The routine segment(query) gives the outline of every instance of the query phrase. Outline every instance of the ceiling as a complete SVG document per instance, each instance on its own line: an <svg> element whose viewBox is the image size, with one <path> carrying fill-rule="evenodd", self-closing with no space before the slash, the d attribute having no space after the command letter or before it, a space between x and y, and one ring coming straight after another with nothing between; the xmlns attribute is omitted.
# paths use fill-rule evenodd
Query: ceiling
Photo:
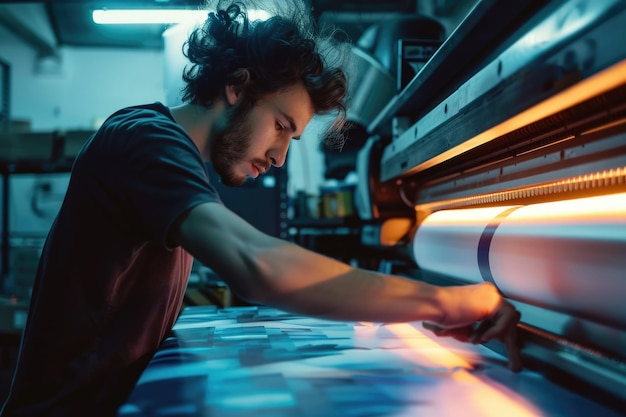
<svg viewBox="0 0 626 417"><path fill-rule="evenodd" d="M97 8L184 8L196 9L204 3L202 0L72 0L18 1L1 1L2 4L39 4L47 18L55 39L46 43L53 48L60 46L95 47L112 47L154 49L162 48L162 33L166 26L162 25L96 25L91 18L91 11ZM315 17L319 22L331 24L339 28L349 37L354 40L371 24L394 14L416 12L418 0L309 0ZM37 33L16 25L12 15L2 14L0 18L0 22L14 31L21 31L23 38L26 34L31 43L40 43L41 39L36 39ZM436 0L437 7L453 4L461 0ZM39 44L40 53L45 51L45 45Z"/></svg>

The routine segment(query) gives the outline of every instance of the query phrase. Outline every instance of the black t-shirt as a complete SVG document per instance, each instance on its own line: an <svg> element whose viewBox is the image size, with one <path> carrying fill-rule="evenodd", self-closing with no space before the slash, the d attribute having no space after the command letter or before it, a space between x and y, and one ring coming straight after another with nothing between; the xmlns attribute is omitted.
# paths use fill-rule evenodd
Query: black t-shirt
<svg viewBox="0 0 626 417"><path fill-rule="evenodd" d="M179 312L193 258L169 238L170 228L182 215L198 204L209 202L222 203L211 184L204 163L197 148L164 105L156 104L126 108L114 113L87 142L75 161L65 199L46 241L33 290L28 319L11 393L3 415L87 416L112 415L129 394L142 370L171 328Z"/></svg>

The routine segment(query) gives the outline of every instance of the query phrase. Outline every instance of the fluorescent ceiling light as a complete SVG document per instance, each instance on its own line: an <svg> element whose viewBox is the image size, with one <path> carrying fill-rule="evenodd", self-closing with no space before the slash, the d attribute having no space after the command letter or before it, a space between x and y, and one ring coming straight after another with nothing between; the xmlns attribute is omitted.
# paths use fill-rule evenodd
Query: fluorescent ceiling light
<svg viewBox="0 0 626 417"><path fill-rule="evenodd" d="M181 23L206 19L207 15L205 11L177 9L105 9L94 10L92 14L93 21L98 24L168 24Z"/></svg>
<svg viewBox="0 0 626 417"><path fill-rule="evenodd" d="M92 18L95 23L100 24L171 24L195 22L201 22L207 19L208 14L208 10L172 9L99 9L92 12ZM267 20L270 16L267 12L260 10L249 10L249 16L250 20Z"/></svg>

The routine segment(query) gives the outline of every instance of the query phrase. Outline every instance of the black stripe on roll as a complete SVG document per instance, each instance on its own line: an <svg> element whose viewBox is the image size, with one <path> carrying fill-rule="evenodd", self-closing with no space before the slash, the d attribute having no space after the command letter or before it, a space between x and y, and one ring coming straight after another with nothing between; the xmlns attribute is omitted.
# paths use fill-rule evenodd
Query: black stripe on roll
<svg viewBox="0 0 626 417"><path fill-rule="evenodd" d="M492 283L499 289L491 272L489 261L489 254L491 242L496 230L503 220L505 218L514 211L521 207L519 206L516 207L508 208L493 218L485 228L480 237L477 250L477 255L479 270L484 281Z"/></svg>

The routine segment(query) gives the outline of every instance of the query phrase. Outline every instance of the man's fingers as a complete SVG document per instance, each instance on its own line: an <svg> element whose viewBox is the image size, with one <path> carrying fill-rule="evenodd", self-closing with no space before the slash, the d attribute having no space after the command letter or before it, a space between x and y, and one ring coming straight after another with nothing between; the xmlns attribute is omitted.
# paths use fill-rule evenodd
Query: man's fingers
<svg viewBox="0 0 626 417"><path fill-rule="evenodd" d="M475 336L483 343L493 339L497 339L503 342L506 348L509 367L512 371L519 372L522 367L522 363L517 325L521 317L520 313L514 309L501 309L492 320L485 320L481 325L486 322L489 324L480 332Z"/></svg>
<svg viewBox="0 0 626 417"><path fill-rule="evenodd" d="M509 368L511 371L518 372L522 369L522 361L517 329L513 329L510 334L505 341L506 351L507 351L508 363Z"/></svg>
<svg viewBox="0 0 626 417"><path fill-rule="evenodd" d="M422 324L424 328L431 331L436 334L437 334L442 331L443 331L443 328L435 324L428 322L423 322Z"/></svg>
<svg viewBox="0 0 626 417"><path fill-rule="evenodd" d="M479 325L477 331L472 336L470 340L473 343L484 343L490 340L495 339L499 340L504 343L506 349L509 369L515 372L522 370L522 361L518 336L518 330L515 324L509 323L505 325L501 323L495 324L488 321L483 332L480 331L484 322Z"/></svg>
<svg viewBox="0 0 626 417"><path fill-rule="evenodd" d="M512 324L511 323L507 323L501 320L496 320L495 322L490 320L485 320L479 326L475 336L476 340L475 344L476 343L484 343L489 341L495 338L502 340L504 339L503 334L508 331L508 330Z"/></svg>
<svg viewBox="0 0 626 417"><path fill-rule="evenodd" d="M516 324L519 320L519 313L504 319L493 321L487 319L475 326L465 326L454 328L443 328L432 323L424 322L422 324L425 329L432 331L437 337L450 337L463 342L470 342L475 344L487 342L492 339L496 339L502 341L505 345L507 354L509 370L516 372L522 370L522 361Z"/></svg>
<svg viewBox="0 0 626 417"><path fill-rule="evenodd" d="M494 331L494 324L490 319L486 319L481 322L474 328L470 337L469 341L474 344L478 344L489 340L488 337L492 337L491 335Z"/></svg>
<svg viewBox="0 0 626 417"><path fill-rule="evenodd" d="M486 342L494 338L504 341L510 331L516 328L521 316L521 315L511 304L504 302L492 317L484 320L478 328L479 329L478 336L480 336L479 342ZM484 329L481 325L485 324Z"/></svg>
<svg viewBox="0 0 626 417"><path fill-rule="evenodd" d="M439 326L435 325L431 323L424 322L423 327L433 332L436 336L441 337L451 337L457 340L464 342L468 342L473 330L472 326L465 326L454 328L443 328Z"/></svg>

